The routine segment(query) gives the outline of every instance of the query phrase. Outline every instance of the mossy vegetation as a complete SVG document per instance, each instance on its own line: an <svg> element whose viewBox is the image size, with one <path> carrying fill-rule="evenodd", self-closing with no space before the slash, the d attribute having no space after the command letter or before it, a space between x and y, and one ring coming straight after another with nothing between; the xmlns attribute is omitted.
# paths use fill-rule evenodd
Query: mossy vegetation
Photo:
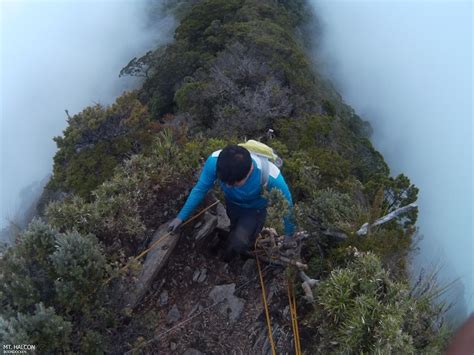
<svg viewBox="0 0 474 355"><path fill-rule="evenodd" d="M65 198L50 203L45 216L48 222L34 221L0 260L0 336L3 341L49 344L45 349L51 352L95 352L107 349L119 332L120 322L116 283L105 286L103 280L112 275L125 283L131 275L119 275L118 266L145 249L150 232L177 212L195 181L203 159L214 150L251 138L265 140L284 160L282 171L292 193L298 226L311 234L304 257L310 268L309 273L323 280L314 293L318 295L316 303L305 308L303 330L305 347L312 353L441 353L446 340L445 331L440 325L441 310L431 303L431 295L411 291L407 281L407 258L416 229L417 210L412 210L383 225L370 229L367 237L356 236L358 228L416 200L419 191L404 174L392 178L387 164L370 142L371 125L361 119L319 75L308 59L303 27L309 16L305 0L189 0L168 5L179 14L180 23L172 43L134 59L121 71L121 75L144 76L144 84L138 91L122 94L111 107L91 106L70 118L63 136L54 138L59 148L54 158L54 171L48 189L65 193ZM284 208L272 194L275 204L267 222L278 229L282 228L280 215ZM331 231L348 237L341 241L331 237ZM275 137L267 138L266 131L273 128Z"/></svg>

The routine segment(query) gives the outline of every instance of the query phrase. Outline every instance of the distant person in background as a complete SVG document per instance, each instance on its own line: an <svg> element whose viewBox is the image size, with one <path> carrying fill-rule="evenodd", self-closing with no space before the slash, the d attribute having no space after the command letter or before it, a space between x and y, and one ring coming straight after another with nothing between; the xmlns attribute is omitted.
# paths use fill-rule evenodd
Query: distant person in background
<svg viewBox="0 0 474 355"><path fill-rule="evenodd" d="M198 181L178 215L169 225L169 231L174 231L190 216L193 211L202 201L207 193L213 186L216 179L220 179L220 184L225 196L227 214L231 222L231 229L224 252L223 259L228 262L237 254L247 252L254 244L257 236L263 228L266 217L267 199L262 196L263 189L262 185L263 163L260 158L243 147L236 145L229 145L223 149L212 153L207 159ZM293 206L292 198L287 185L278 167L271 162L268 162L268 182L265 187L269 190L276 188L280 190L288 202L291 210ZM285 228L285 240L289 241L294 231L294 226L289 215L284 218Z"/></svg>
<svg viewBox="0 0 474 355"><path fill-rule="evenodd" d="M474 312L463 325L458 330L455 334L447 350L446 355L474 355Z"/></svg>

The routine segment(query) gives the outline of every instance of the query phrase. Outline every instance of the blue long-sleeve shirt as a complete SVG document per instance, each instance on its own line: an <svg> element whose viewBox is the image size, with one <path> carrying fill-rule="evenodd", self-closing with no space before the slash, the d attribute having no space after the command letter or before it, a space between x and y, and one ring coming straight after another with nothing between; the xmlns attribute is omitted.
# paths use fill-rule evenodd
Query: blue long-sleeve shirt
<svg viewBox="0 0 474 355"><path fill-rule="evenodd" d="M254 168L251 174L242 186L230 187L220 180L220 185L227 199L235 204L245 208L259 208L266 207L268 202L261 194L261 180L262 168L260 159L251 153ZM221 150L212 153L207 159L198 181L188 197L186 202L178 214L178 217L183 221L187 219L198 205L201 203L207 193L213 186L217 177L216 170L218 157ZM293 207L292 197L287 185L279 169L273 163L269 162L269 174L267 190L275 188L279 189L287 200L291 211ZM284 217L285 235L292 235L294 231L295 227L291 220L291 213Z"/></svg>

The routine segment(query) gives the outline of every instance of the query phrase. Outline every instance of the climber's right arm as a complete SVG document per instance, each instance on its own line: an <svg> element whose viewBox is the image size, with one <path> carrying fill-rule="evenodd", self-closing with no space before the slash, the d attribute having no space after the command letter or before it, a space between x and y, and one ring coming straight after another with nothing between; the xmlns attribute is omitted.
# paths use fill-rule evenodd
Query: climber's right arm
<svg viewBox="0 0 474 355"><path fill-rule="evenodd" d="M203 168L198 181L192 190L177 217L183 221L185 221L191 214L194 210L202 201L209 190L213 187L216 177L217 156L212 156L212 155L207 158Z"/></svg>

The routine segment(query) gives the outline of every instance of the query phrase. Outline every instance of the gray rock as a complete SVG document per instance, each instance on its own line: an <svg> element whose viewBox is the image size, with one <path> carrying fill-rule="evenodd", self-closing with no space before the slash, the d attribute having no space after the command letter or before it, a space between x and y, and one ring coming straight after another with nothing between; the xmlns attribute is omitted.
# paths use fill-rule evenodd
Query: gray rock
<svg viewBox="0 0 474 355"><path fill-rule="evenodd" d="M222 315L227 315L231 323L235 322L240 316L243 310L244 305L244 301L234 295L235 289L235 284L233 283L231 284L216 286L210 291L209 297L215 302L219 302L218 306L218 310Z"/></svg>
<svg viewBox="0 0 474 355"><path fill-rule="evenodd" d="M217 224L216 228L220 229L224 231L229 231L230 229L230 220L227 215L226 210L226 209L222 203L218 203L216 208L217 214Z"/></svg>
<svg viewBox="0 0 474 355"><path fill-rule="evenodd" d="M207 277L207 269L202 269L199 276L197 280L198 283L202 283Z"/></svg>
<svg viewBox="0 0 474 355"><path fill-rule="evenodd" d="M173 342L171 342L170 345L170 349L171 351L175 351L177 348L177 344Z"/></svg>
<svg viewBox="0 0 474 355"><path fill-rule="evenodd" d="M169 296L167 291L165 289L160 295L160 305L163 306L167 304L168 302Z"/></svg>
<svg viewBox="0 0 474 355"><path fill-rule="evenodd" d="M205 354L196 349L191 348L187 349L184 353L183 351L182 355L203 355Z"/></svg>
<svg viewBox="0 0 474 355"><path fill-rule="evenodd" d="M167 316L167 323L170 324L174 323L179 320L180 316L181 316L176 304L175 304L168 313Z"/></svg>
<svg viewBox="0 0 474 355"><path fill-rule="evenodd" d="M200 275L200 270L196 270L193 275L192 281L193 280L195 282L197 281Z"/></svg>
<svg viewBox="0 0 474 355"><path fill-rule="evenodd" d="M201 243L215 230L217 223L217 217L207 212L203 216L202 220L202 224L198 229L194 236L195 241Z"/></svg>

